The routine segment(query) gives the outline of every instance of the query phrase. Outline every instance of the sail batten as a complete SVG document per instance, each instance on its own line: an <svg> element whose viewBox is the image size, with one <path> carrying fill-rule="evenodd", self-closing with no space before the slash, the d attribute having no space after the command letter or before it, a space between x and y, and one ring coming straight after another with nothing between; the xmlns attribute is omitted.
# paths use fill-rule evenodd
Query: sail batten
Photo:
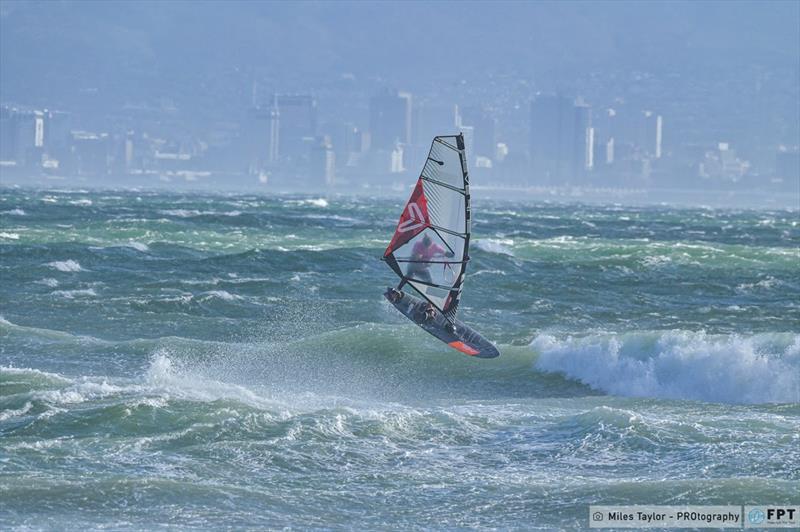
<svg viewBox="0 0 800 532"><path fill-rule="evenodd" d="M384 254L384 259L397 275L450 320L455 319L467 265L470 233L469 181L466 169L463 136L435 136L419 178L410 198L405 206L393 237Z"/></svg>
<svg viewBox="0 0 800 532"><path fill-rule="evenodd" d="M448 184L423 175L422 174L421 179L425 181L439 185L459 193L462 194L467 194L463 190Z"/></svg>

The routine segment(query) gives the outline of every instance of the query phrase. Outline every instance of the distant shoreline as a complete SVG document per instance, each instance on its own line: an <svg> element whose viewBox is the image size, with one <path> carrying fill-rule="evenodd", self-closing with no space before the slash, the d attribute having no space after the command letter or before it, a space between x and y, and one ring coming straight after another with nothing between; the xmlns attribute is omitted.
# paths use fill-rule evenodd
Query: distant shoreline
<svg viewBox="0 0 800 532"><path fill-rule="evenodd" d="M787 209L800 211L800 189L793 193L789 191L766 191L749 188L735 189L718 189L706 191L681 188L628 188L577 186L525 186L501 185L495 186L471 185L473 199L509 200L536 203L617 204L632 206L665 206L705 208ZM76 181L72 179L39 177L29 179L11 178L4 176L0 180L0 188L28 188L38 190L98 191L102 190L131 191L157 191L187 193L200 193L286 195L357 196L386 197L404 199L410 192L413 183L410 179L406 186L341 184L317 189L243 183L238 178L223 185L206 183L199 180L192 181L180 180L121 183L100 183L95 180Z"/></svg>

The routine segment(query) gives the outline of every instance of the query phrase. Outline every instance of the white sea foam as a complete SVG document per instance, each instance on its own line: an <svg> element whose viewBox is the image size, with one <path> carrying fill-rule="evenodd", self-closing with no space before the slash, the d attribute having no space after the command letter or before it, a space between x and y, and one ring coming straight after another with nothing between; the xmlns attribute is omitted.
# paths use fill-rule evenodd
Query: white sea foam
<svg viewBox="0 0 800 532"><path fill-rule="evenodd" d="M90 206L93 204L92 200L88 199L80 199L78 200L72 200L68 202L72 205L79 206Z"/></svg>
<svg viewBox="0 0 800 532"><path fill-rule="evenodd" d="M141 252L145 252L149 251L149 247L145 244L140 242L132 241L125 244L129 247Z"/></svg>
<svg viewBox="0 0 800 532"><path fill-rule="evenodd" d="M505 276L506 274L504 271L500 270L479 270L472 273L471 276L474 277L481 275L494 275Z"/></svg>
<svg viewBox="0 0 800 532"><path fill-rule="evenodd" d="M76 404L84 402L116 395L127 392L137 392L141 388L137 385L125 387L112 384L105 380L97 381L84 378L83 380L74 382L70 385L60 389L39 391L32 394L34 398L51 404L60 405Z"/></svg>
<svg viewBox="0 0 800 532"><path fill-rule="evenodd" d="M668 256L653 255L644 257L641 261L642 265L648 267L657 267L672 262L672 258Z"/></svg>
<svg viewBox="0 0 800 532"><path fill-rule="evenodd" d="M33 385L29 395L34 404L39 401L47 404L48 410L38 415L40 417L48 417L59 411L64 411L60 407L66 405L78 404L108 397L123 395L139 396L143 390L141 383L124 380L120 382L111 382L107 377L83 377L75 379L35 369L0 366L0 374L7 376L12 376L16 379L31 379L38 384ZM26 404L20 410L8 412L10 416L24 415L33 407Z"/></svg>
<svg viewBox="0 0 800 532"><path fill-rule="evenodd" d="M702 332L669 331L622 334L596 334L583 337L558 338L547 333L535 338L531 345L539 354L536 365L541 370L563 374L609 394L639 397L655 397L731 403L774 403L800 402L800 335L789 333L768 333L752 336L712 335Z"/></svg>
<svg viewBox="0 0 800 532"><path fill-rule="evenodd" d="M202 214L197 210L175 209L169 209L165 210L160 210L158 211L160 214L185 218L187 217L196 216Z"/></svg>
<svg viewBox="0 0 800 532"><path fill-rule="evenodd" d="M52 296L62 297L68 299L73 299L77 297L96 297L97 293L93 289L88 289L63 290L59 290L52 292Z"/></svg>
<svg viewBox="0 0 800 532"><path fill-rule="evenodd" d="M45 278L34 282L37 284L40 284L53 288L58 286L59 284L57 280L53 278Z"/></svg>
<svg viewBox="0 0 800 532"><path fill-rule="evenodd" d="M167 209L158 211L161 215L173 216L182 218L186 218L204 215L213 216L226 216L233 217L241 215L243 213L237 210L227 211L204 211L193 209L189 210L185 209Z"/></svg>
<svg viewBox="0 0 800 532"><path fill-rule="evenodd" d="M489 253L508 255L513 256L513 252L509 246L514 246L514 241L510 239L479 239L475 244L477 248Z"/></svg>
<svg viewBox="0 0 800 532"><path fill-rule="evenodd" d="M3 214L18 216L24 216L27 214L26 213L23 209L17 208L11 210L3 211Z"/></svg>
<svg viewBox="0 0 800 532"><path fill-rule="evenodd" d="M58 374L31 368L19 368L11 366L0 366L0 374L19 376L34 376L38 378L43 378L47 380L67 383L71 382L71 380ZM16 326L9 322L0 315L0 324L3 324L7 326Z"/></svg>
<svg viewBox="0 0 800 532"><path fill-rule="evenodd" d="M764 289L768 290L780 284L780 281L770 276L754 283L743 283L738 285L735 289L739 292L745 293L760 289Z"/></svg>
<svg viewBox="0 0 800 532"><path fill-rule="evenodd" d="M203 293L203 299L218 298L227 301L231 301L240 300L243 298L238 295L232 294L224 290L214 290Z"/></svg>
<svg viewBox="0 0 800 532"><path fill-rule="evenodd" d="M323 214L307 214L301 217L305 219L320 220L331 220L340 222L351 223L355 224L358 223L364 223L364 221L351 217L334 214L327 215Z"/></svg>
<svg viewBox="0 0 800 532"><path fill-rule="evenodd" d="M328 207L329 203L326 199L322 198L317 198L313 199L293 200L288 200L284 203L290 204L299 205L306 205L324 208Z"/></svg>
<svg viewBox="0 0 800 532"><path fill-rule="evenodd" d="M0 232L0 238L3 238L13 240L18 240L20 237L20 235L16 233Z"/></svg>
<svg viewBox="0 0 800 532"><path fill-rule="evenodd" d="M85 271L77 261L70 259L65 261L56 261L48 263L47 265L59 271L64 272L78 272Z"/></svg>
<svg viewBox="0 0 800 532"><path fill-rule="evenodd" d="M0 421L4 421L10 419L14 417L18 417L24 415L31 410L33 406L31 402L26 402L21 409L11 409L0 411Z"/></svg>
<svg viewBox="0 0 800 532"><path fill-rule="evenodd" d="M230 399L261 408L274 405L274 402L260 396L246 387L230 383L218 381L207 377L201 371L175 364L170 357L169 351L165 349L160 349L154 353L149 367L145 375L145 384L148 388L166 391L171 395L195 400L208 401L223 399Z"/></svg>

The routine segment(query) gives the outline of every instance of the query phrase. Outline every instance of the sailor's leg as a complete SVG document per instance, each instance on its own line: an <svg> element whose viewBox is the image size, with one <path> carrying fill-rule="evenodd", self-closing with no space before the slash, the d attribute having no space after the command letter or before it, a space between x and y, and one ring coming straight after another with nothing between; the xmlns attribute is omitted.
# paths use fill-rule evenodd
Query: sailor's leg
<svg viewBox="0 0 800 532"><path fill-rule="evenodd" d="M415 272L415 277L423 282L432 283L432 279L431 274L428 268L424 268L426 269L420 269L419 271Z"/></svg>

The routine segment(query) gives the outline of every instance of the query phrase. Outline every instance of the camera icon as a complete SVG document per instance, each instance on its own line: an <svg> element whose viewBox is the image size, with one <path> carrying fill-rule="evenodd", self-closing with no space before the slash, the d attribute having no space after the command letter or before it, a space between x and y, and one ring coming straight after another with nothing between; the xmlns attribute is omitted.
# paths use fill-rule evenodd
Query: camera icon
<svg viewBox="0 0 800 532"><path fill-rule="evenodd" d="M592 514L592 520L595 521L603 521L603 516L602 512L597 511Z"/></svg>

